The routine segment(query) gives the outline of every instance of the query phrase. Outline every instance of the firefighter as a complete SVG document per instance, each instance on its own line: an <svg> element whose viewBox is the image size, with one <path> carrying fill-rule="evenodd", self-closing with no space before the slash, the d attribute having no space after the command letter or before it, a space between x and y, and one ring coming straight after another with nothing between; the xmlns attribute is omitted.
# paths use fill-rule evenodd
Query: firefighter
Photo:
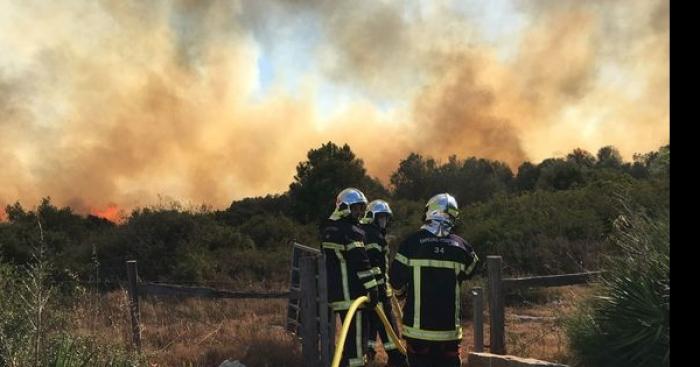
<svg viewBox="0 0 700 367"><path fill-rule="evenodd" d="M361 226L365 233L365 245L370 262L374 270L380 272L380 277L378 281L379 300L387 317L392 323L392 327L397 330L390 301L392 296L391 289L387 286L389 281L387 271L389 259L389 248L385 238L386 232L393 215L389 204L382 200L374 200L368 204ZM374 356L377 336L378 332L388 357L388 367L400 367L407 366L406 359L398 350L396 345L389 339L385 327L376 313L369 313L369 331L368 356L371 361Z"/></svg>
<svg viewBox="0 0 700 367"><path fill-rule="evenodd" d="M332 310L340 315L341 321L345 319L347 311L354 300L361 296L369 296L370 302L363 305L354 316L343 350L341 366L345 367L364 366L366 362L366 350L368 334L368 320L367 316L378 302L378 269L372 269L364 244L365 234L359 225L359 220L364 213L367 203L366 197L360 190L353 188L348 188L341 191L336 197L336 208L329 218L323 222L321 232L322 243L321 247L326 257L326 267L328 282L328 298Z"/></svg>
<svg viewBox="0 0 700 367"><path fill-rule="evenodd" d="M447 193L434 195L427 203L422 227L402 242L390 268L390 283L396 295L406 299L403 309L402 332L407 344L407 354L409 367L456 367L460 366L460 343L462 338L461 315L461 283L472 275L478 258L470 245L452 231L460 214L457 202L453 196Z"/></svg>

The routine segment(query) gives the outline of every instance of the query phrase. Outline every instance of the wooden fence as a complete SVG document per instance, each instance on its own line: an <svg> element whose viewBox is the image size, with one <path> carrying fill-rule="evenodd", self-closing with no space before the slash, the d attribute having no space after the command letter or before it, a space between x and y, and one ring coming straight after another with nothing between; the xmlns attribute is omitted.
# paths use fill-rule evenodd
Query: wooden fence
<svg viewBox="0 0 700 367"><path fill-rule="evenodd" d="M494 354L506 354L505 335L505 293L512 290L536 287L553 287L588 283L596 279L602 273L598 271L570 274L516 278L503 278L503 262L501 256L487 256L488 278L488 292L490 323L490 352ZM483 340L483 298L481 288L473 288L471 293L474 304L474 344L476 352L483 352L484 347Z"/></svg>
<svg viewBox="0 0 700 367"><path fill-rule="evenodd" d="M135 348L141 352L141 332L139 298L146 295L207 298L218 299L222 298L245 299L288 299L287 329L301 338L304 367L329 366L334 349L335 319L328 306L325 267L325 259L319 250L291 241L292 249L292 265L290 275L290 290L286 292L239 292L202 287L187 286L149 282L141 282L138 276L137 260L126 261L128 284L127 288L132 329L132 341Z"/></svg>
<svg viewBox="0 0 700 367"><path fill-rule="evenodd" d="M292 261L290 275L290 290L286 292L238 292L202 287L193 287L140 281L138 277L137 262L132 260L126 262L133 342L137 350L141 351L141 336L139 302L139 297L147 295L214 298L255 299L288 299L287 329L297 335L301 340L304 367L328 367L334 351L336 319L328 304L324 255L318 250L292 241ZM522 288L563 286L586 283L595 279L602 272L590 272L571 274L517 278L503 278L502 271L503 265L501 256L487 256L488 276L488 292L490 323L490 338L489 351L494 354L506 354L505 335L505 312L504 297L506 292ZM485 347L483 323L484 317L484 298L482 289L477 287L471 290L473 306L474 334L474 352L483 352Z"/></svg>

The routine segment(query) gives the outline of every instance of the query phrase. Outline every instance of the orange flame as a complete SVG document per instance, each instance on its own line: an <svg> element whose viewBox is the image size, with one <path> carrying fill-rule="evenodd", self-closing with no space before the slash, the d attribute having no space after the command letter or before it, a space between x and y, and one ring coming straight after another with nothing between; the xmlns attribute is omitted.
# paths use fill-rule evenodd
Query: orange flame
<svg viewBox="0 0 700 367"><path fill-rule="evenodd" d="M112 222L117 223L121 222L122 217L121 216L121 212L118 206L114 203L110 203L106 208L102 210L96 209L91 210L91 214L98 217L103 218Z"/></svg>

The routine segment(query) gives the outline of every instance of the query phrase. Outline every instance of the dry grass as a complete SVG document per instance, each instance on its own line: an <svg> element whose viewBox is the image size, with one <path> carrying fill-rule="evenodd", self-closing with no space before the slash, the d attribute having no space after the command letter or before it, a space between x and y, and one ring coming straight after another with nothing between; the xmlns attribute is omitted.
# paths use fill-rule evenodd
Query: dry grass
<svg viewBox="0 0 700 367"><path fill-rule="evenodd" d="M508 354L552 362L567 363L569 358L568 351L568 342L563 325L563 319L574 312L577 304L583 299L591 295L591 288L584 286L569 286L545 289L538 292L537 302L533 302L525 296L518 305L506 307L506 344ZM464 337L461 347L462 358L466 359L467 354L473 350L473 324L470 315L464 315L470 320L463 322ZM386 355L380 346L374 363L370 367L380 367L386 364ZM489 341L489 325L488 308L485 304L484 337L484 342L488 347ZM528 316L542 319L527 319ZM527 316L522 319L516 316ZM489 352L486 346L485 351Z"/></svg>
<svg viewBox="0 0 700 367"><path fill-rule="evenodd" d="M563 323L564 319L575 312L576 306L583 298L590 296L591 288L584 286L569 286L544 289L538 290L537 303L524 296L518 304L506 307L506 346L508 354L552 362L568 363L568 342ZM464 356L473 349L473 330L471 321L464 324L465 336L462 346ZM484 343L488 345L489 341L489 321L488 312L485 310Z"/></svg>
<svg viewBox="0 0 700 367"><path fill-rule="evenodd" d="M143 351L149 366L218 366L224 359L239 360L249 367L301 366L301 356L298 344L284 329L283 319L286 312L286 300L226 300L184 299L145 297L140 302ZM96 303L93 296L86 296L85 302L78 302L72 313L72 329L79 335L90 336L105 344L117 344L125 348L130 348L130 322L126 292L118 291L100 297Z"/></svg>
<svg viewBox="0 0 700 367"><path fill-rule="evenodd" d="M284 330L284 318L286 314L286 300L231 300L177 299L169 297L146 297L141 300L141 312L143 351L149 366L218 366L224 359L239 360L249 367L301 366L301 355L299 343ZM563 363L567 362L568 344L561 320L572 313L580 300L590 294L590 288L580 286L548 289L538 297L537 304L525 298L516 305L506 307L506 342L509 354ZM71 313L71 328L77 334L91 337L104 344L130 348L130 322L126 292L116 291L100 296L86 294L77 304ZM471 321L464 321L465 336L462 346L463 358L473 349L473 330ZM375 362L369 366L385 366L386 355L380 347ZM485 344L489 339L488 314L485 316ZM543 318L531 320L516 317L516 315Z"/></svg>

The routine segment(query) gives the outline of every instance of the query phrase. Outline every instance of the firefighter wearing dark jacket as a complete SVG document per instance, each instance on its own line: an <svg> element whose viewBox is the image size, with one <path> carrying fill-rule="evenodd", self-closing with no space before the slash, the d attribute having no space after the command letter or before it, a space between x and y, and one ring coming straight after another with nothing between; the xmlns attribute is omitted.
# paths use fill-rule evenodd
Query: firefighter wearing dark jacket
<svg viewBox="0 0 700 367"><path fill-rule="evenodd" d="M462 338L461 315L461 283L470 277L478 260L471 246L464 239L451 232L459 215L458 203L451 195L444 193L433 197L428 201L424 218L425 224L415 233L402 242L390 268L390 284L397 296L407 298L403 308L402 332L407 344L408 365L412 367L447 366L460 366L460 343Z"/></svg>
<svg viewBox="0 0 700 367"><path fill-rule="evenodd" d="M338 313L343 321L352 302L359 297L369 295L370 302L362 306L355 315L344 346L341 362L342 367L364 366L366 362L366 351L368 332L368 320L367 316L378 302L378 281L379 269L372 267L368 258L364 243L365 237L364 231L360 228L358 220L363 214L366 208L367 200L362 192L354 188L347 188L339 193L336 200L336 209L328 219L323 223L321 232L322 248L326 258L326 266L328 282L328 294L329 302L333 311Z"/></svg>
<svg viewBox="0 0 700 367"><path fill-rule="evenodd" d="M393 214L388 203L382 200L374 200L368 204L361 226L365 233L365 245L372 267L380 269L379 290L379 300L382 304L383 309L394 330L398 331L389 298L393 295L388 284L389 280L387 271L389 259L389 248L385 237L386 231ZM369 332L368 351L369 359L372 360L375 352L377 333L379 333L384 349L389 357L387 367L400 367L407 366L406 357L401 354L394 343L389 339L385 327L376 313L369 313Z"/></svg>

